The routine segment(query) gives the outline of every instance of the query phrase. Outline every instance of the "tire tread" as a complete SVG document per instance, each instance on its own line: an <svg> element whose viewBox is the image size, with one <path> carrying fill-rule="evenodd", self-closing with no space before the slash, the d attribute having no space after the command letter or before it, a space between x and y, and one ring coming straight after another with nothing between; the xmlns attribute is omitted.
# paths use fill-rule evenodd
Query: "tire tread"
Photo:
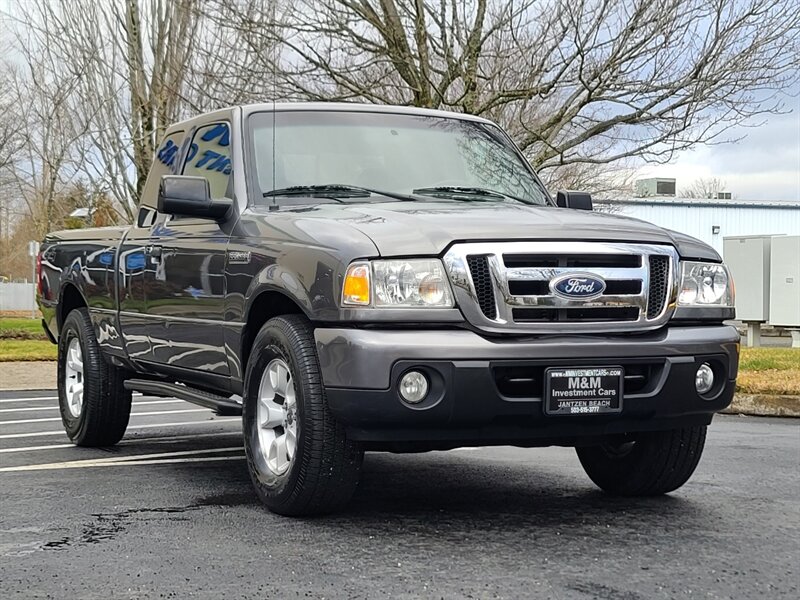
<svg viewBox="0 0 800 600"><path fill-rule="evenodd" d="M651 496L664 494L676 490L688 481L698 465L705 443L707 426L697 426L650 433L640 435L630 453L622 457L611 457L599 446L576 448L579 459L587 474L598 487L611 494L625 496Z"/></svg>
<svg viewBox="0 0 800 600"><path fill-rule="evenodd" d="M286 315L269 320L256 337L253 346L254 355L277 330L288 340L296 367L301 373L293 374L296 386L303 385L302 395L304 416L302 423L304 445L302 458L294 485L286 498L277 498L261 487L256 477L252 478L260 497L274 512L290 516L317 515L338 511L345 506L352 496L359 480L363 454L361 447L348 439L344 428L333 416L328 408L318 362L313 329L309 321L302 315ZM246 381L253 383L253 375L250 371L253 358L252 354ZM250 460L251 473L255 466Z"/></svg>

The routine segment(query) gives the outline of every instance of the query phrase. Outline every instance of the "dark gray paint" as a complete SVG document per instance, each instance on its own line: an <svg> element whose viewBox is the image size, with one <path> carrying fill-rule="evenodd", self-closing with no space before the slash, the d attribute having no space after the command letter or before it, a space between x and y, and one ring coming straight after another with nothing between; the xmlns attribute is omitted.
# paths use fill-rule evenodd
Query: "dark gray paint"
<svg viewBox="0 0 800 600"><path fill-rule="evenodd" d="M548 359L569 361L578 358L593 359L613 357L690 357L696 354L724 353L731 356L729 378L734 379L737 375L739 334L734 327L724 326L674 327L635 336L561 336L555 335L537 338L491 340L470 331L382 331L341 328L321 328L314 331L323 379L326 385L332 387L387 390L392 366L398 360L416 360L423 364L432 360L459 360ZM424 343L419 342L424 335Z"/></svg>
<svg viewBox="0 0 800 600"><path fill-rule="evenodd" d="M454 241L490 241L549 240L614 241L665 244L675 245L682 257L700 258L718 261L719 257L713 250L686 236L677 236L652 224L619 216L575 210L506 203L483 204L479 203L430 201L386 203L371 205L364 204L348 206L324 205L317 208L319 216L345 222L372 238L382 256L440 256Z"/></svg>

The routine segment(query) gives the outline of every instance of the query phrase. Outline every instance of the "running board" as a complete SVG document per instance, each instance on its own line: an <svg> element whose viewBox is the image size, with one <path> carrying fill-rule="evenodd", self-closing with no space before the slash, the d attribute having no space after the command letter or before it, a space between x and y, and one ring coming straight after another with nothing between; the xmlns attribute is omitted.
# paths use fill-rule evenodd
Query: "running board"
<svg viewBox="0 0 800 600"><path fill-rule="evenodd" d="M215 411L218 416L240 416L242 412L242 406L234 400L182 385L173 383L141 379L129 379L124 382L125 389L166 397L174 397Z"/></svg>

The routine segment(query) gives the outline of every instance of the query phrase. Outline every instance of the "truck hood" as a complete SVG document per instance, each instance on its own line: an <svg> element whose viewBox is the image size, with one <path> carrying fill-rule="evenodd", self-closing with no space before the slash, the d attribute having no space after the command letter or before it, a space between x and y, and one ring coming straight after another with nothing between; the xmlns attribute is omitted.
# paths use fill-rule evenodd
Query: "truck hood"
<svg viewBox="0 0 800 600"><path fill-rule="evenodd" d="M453 202L391 202L367 204L331 205L320 205L311 210L316 216L345 222L370 238L382 256L440 255L454 241L559 240L590 240L667 244L675 246L682 258L719 261L720 257L711 247L691 237L664 229L644 221L616 215L577 210L503 203ZM305 208L305 217L311 216Z"/></svg>

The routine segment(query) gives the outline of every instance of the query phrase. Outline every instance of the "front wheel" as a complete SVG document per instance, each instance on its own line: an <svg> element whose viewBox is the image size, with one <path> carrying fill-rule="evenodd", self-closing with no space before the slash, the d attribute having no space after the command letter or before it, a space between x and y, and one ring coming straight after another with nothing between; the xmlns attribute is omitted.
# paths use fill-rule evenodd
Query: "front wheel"
<svg viewBox="0 0 800 600"><path fill-rule="evenodd" d="M624 496L651 496L664 494L680 488L692 475L701 457L706 437L706 425L665 431L642 433L629 437L616 437L601 445L575 448L579 459L589 478L599 487L610 494Z"/></svg>
<svg viewBox="0 0 800 600"><path fill-rule="evenodd" d="M246 370L243 415L245 448L250 476L259 497L268 508L276 513L291 516L322 514L339 510L349 501L358 483L363 456L361 447L348 439L343 426L336 421L328 408L319 368L312 327L303 316L288 315L269 320L256 336Z"/></svg>

